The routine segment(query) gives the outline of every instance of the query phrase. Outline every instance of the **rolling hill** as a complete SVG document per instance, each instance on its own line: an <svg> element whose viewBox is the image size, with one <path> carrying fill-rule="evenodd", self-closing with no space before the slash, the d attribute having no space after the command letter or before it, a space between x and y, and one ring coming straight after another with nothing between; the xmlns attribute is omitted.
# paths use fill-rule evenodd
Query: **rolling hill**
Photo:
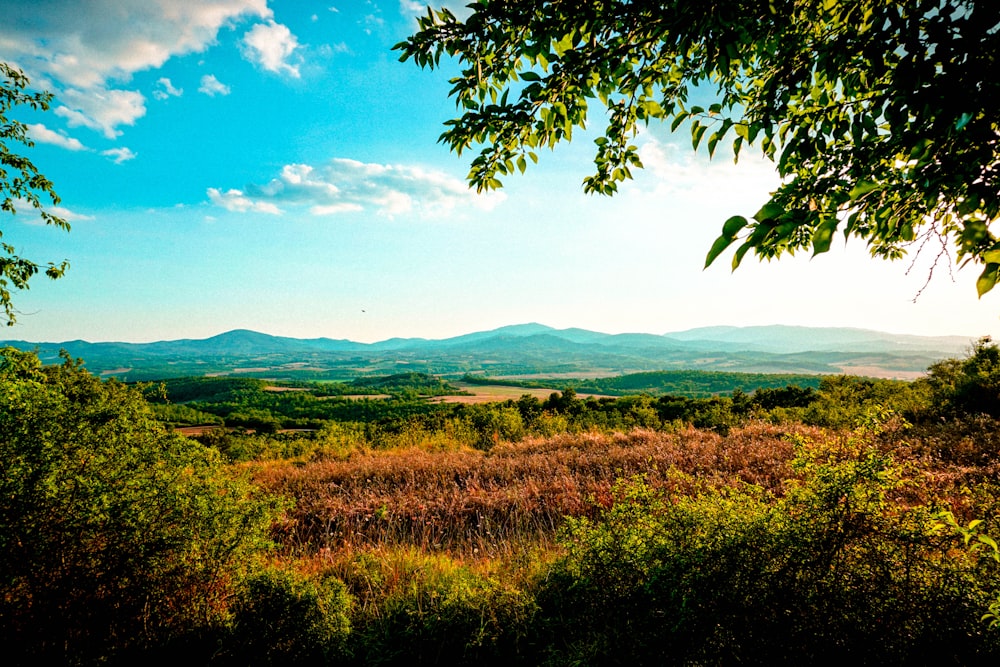
<svg viewBox="0 0 1000 667"><path fill-rule="evenodd" d="M0 344L36 351L45 362L58 362L60 349L84 360L88 369L97 374L131 380L147 380L190 375L241 375L295 379L346 379L368 375L415 371L454 376L477 373L500 376L549 376L582 377L607 376L642 371L683 369L780 373L854 373L885 377L912 378L942 358L962 355L973 341L964 337L921 337L857 329L774 326L701 328L663 334L607 334L580 329L557 329L532 322L443 339L399 338L368 344L327 338L303 339L274 336L246 330L234 330L208 338L140 343L68 341L54 342L4 341Z"/></svg>

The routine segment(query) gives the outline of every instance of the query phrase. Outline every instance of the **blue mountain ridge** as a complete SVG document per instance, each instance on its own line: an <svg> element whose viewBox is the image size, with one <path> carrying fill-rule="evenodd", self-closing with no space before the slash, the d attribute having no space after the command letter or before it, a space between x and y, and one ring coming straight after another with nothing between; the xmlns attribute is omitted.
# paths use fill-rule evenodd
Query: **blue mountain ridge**
<svg viewBox="0 0 1000 667"><path fill-rule="evenodd" d="M662 334L636 333L608 334L577 328L559 329L537 323L527 323L440 339L394 338L372 343L326 338L298 339L239 329L202 339L169 340L146 343L68 341L55 342L4 341L0 344L36 351L45 362L58 361L59 349L84 359L93 372L104 374L138 373L142 377L172 376L179 374L286 371L352 375L409 370L451 374L482 372L505 374L580 373L611 375L644 370L691 369L778 372L837 373L844 369L869 368L891 377L896 372L913 375L938 359L964 354L974 339L960 336L931 337L895 334L854 328L823 328L780 325L743 327L713 326Z"/></svg>

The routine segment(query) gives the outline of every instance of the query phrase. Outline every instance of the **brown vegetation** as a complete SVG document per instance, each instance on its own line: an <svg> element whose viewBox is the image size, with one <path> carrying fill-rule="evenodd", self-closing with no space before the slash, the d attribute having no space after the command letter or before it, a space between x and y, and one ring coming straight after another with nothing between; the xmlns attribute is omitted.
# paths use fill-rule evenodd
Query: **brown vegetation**
<svg viewBox="0 0 1000 667"><path fill-rule="evenodd" d="M277 462L256 467L255 479L267 489L296 499L296 505L278 531L279 540L289 553L305 555L390 545L409 546L461 556L491 557L512 552L518 545L549 543L566 516L593 516L610 503L610 490L616 480L642 474L652 487L685 485L720 486L748 482L780 494L793 473L790 467L796 440L817 441L848 436L807 426L752 423L725 436L695 428L668 432L637 429L625 434L567 434L500 444L487 452L463 448L445 452L420 449L354 452L346 459L305 463ZM984 498L960 491L1000 479L1000 465L995 454L1000 436L968 433L969 424L958 428L924 427L918 431L892 430L882 436L882 446L911 470L914 481L898 490L899 500L911 505L938 499L949 502L961 515L962 507L974 503L981 512Z"/></svg>
<svg viewBox="0 0 1000 667"><path fill-rule="evenodd" d="M776 489L789 474L788 463L794 451L788 433L811 437L819 434L817 429L756 424L734 431L726 438L710 432L691 429L673 433L636 430L626 434L567 434L500 445L487 452L470 450L430 453L419 449L358 453L343 461L327 461L305 464L275 463L257 469L256 480L271 490L298 500L281 531L281 542L291 550L301 552L380 544L406 544L456 553L491 555L518 543L551 538L566 515L590 515L609 502L609 492L616 479L644 474L652 485L663 486L672 478L671 471L679 470L716 486L740 480Z"/></svg>

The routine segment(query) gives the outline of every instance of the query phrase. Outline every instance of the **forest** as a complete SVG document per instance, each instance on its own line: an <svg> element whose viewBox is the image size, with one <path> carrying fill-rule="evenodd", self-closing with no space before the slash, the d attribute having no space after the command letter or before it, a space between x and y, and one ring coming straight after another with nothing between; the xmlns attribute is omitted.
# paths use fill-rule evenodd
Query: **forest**
<svg viewBox="0 0 1000 667"><path fill-rule="evenodd" d="M32 353L6 348L0 367L0 445L5 468L0 506L1 619L10 664L130 664L140 661L221 665L568 664L770 664L812 659L884 664L941 662L967 664L1000 656L1000 556L996 547L1000 450L1000 347L984 338L965 357L940 361L913 383L831 375L812 385L757 386L709 396L705 392L586 396L569 386L548 395L481 404L439 403L456 389L440 379L420 373L284 387L253 378L186 378L134 385L95 378L77 358L46 366ZM205 426L189 438L179 433L179 424Z"/></svg>

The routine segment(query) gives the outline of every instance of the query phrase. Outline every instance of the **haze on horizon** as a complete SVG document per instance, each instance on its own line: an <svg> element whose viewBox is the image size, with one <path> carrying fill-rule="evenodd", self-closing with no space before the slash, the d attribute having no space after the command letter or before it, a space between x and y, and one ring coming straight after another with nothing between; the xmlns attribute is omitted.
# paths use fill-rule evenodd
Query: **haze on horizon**
<svg viewBox="0 0 1000 667"><path fill-rule="evenodd" d="M3 338L37 341L87 340L140 342L207 337L238 328L297 338L329 337L370 343L396 337L444 338L528 321L612 333L664 333L711 325L790 325L861 328L894 333L975 337L999 333L1000 295L976 298L974 270L939 268L919 299L934 252L892 264L871 259L861 244L840 245L817 259L800 256L762 264L747 260L736 274L724 262L702 271L705 255L727 216L755 212L777 180L770 164L747 153L736 166L721 149L714 160L691 153L687 138L653 125L637 139L646 167L612 199L585 196L580 183L592 166L588 136L547 154L525 176L507 178L502 192L477 196L464 185L468 156L457 158L436 142L444 121L454 116L446 72L426 72L398 60L390 48L413 30L420 5L406 0L330 3L257 0L175 0L169 8L140 0L47 3L45 12L18 0L0 0L6 21L0 27L1 59L24 69L36 87L56 94L51 112L16 116L31 125L33 162L54 183L73 230L68 234L41 226L23 210L4 225L5 240L35 260L70 260L71 268L61 281L36 279L30 291L14 295L21 317Z"/></svg>

